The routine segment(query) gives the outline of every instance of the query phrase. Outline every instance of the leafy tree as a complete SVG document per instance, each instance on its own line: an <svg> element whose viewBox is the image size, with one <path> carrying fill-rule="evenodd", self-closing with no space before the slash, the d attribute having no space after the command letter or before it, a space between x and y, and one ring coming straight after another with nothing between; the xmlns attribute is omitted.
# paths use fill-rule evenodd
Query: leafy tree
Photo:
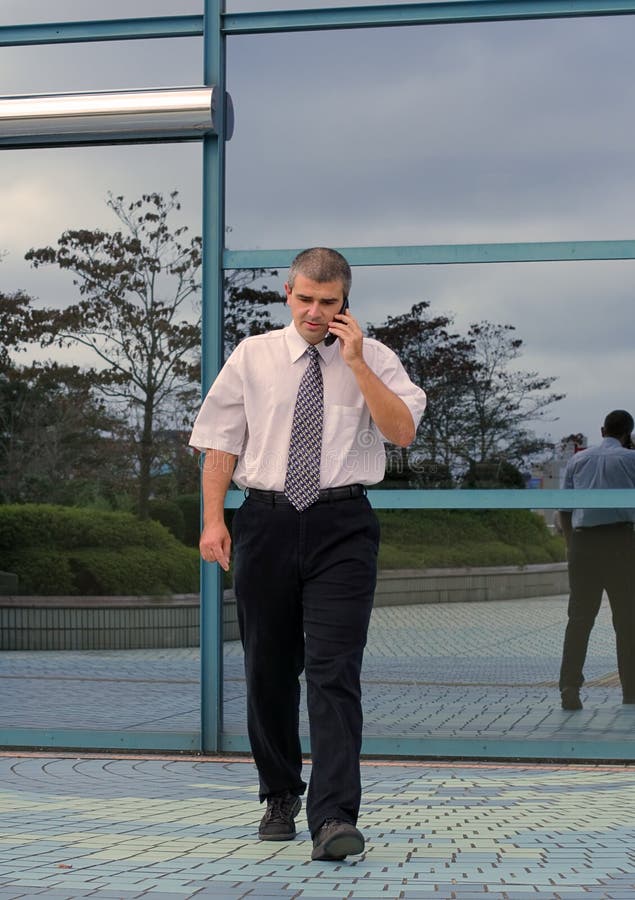
<svg viewBox="0 0 635 900"><path fill-rule="evenodd" d="M22 502L85 503L126 490L132 474L126 452L126 430L122 423L106 411L104 402L94 396L91 372L83 373L75 366L46 364L27 367L5 366L0 374L0 502Z"/></svg>
<svg viewBox="0 0 635 900"><path fill-rule="evenodd" d="M94 388L95 372L53 363L32 363L27 366L18 366L13 358L38 340L47 314L34 307L32 297L21 291L10 293L0 291L0 502L49 502L72 503L90 500L120 491L132 473L126 458L126 430L123 423L106 409L105 403L96 396Z"/></svg>
<svg viewBox="0 0 635 900"><path fill-rule="evenodd" d="M225 311L224 320L225 360L244 337L263 333L279 326L279 323L272 319L269 308L273 304L286 303L285 297L275 290L271 290L265 285L255 288L252 283L266 275L277 276L277 270L233 270L225 275Z"/></svg>
<svg viewBox="0 0 635 900"><path fill-rule="evenodd" d="M127 205L122 197L109 196L108 205L124 227L114 232L82 229L68 230L61 235L56 246L30 250L25 256L36 267L53 264L72 272L81 300L63 309L48 309L42 331L44 343L68 347L79 344L90 348L104 367L95 372L95 383L104 397L122 406L134 428L139 487L138 494L139 513L146 517L155 454L154 435L157 426L174 415L173 402L180 392L187 393L199 343L199 326L192 313L193 300L200 288L201 238L186 239L187 226L171 227L170 216L180 209L176 190L166 200L160 193L147 194Z"/></svg>
<svg viewBox="0 0 635 900"><path fill-rule="evenodd" d="M496 488L507 489L511 488L522 489L526 487L525 480L518 468L503 459L492 462L477 462L471 461L462 483L462 487L469 488L489 489Z"/></svg>
<svg viewBox="0 0 635 900"><path fill-rule="evenodd" d="M32 298L24 292L5 293L0 290L0 373L13 366L11 351L16 352L25 349L25 342L32 336L38 316L32 305Z"/></svg>
<svg viewBox="0 0 635 900"><path fill-rule="evenodd" d="M558 443L557 448L560 455L570 455L580 451L588 446L587 437L582 433L573 433L562 437Z"/></svg>
<svg viewBox="0 0 635 900"><path fill-rule="evenodd" d="M450 472L455 468L457 460L456 446L464 430L467 416L466 398L467 384L475 372L474 349L472 343L451 330L453 319L445 315L430 315L428 301L422 301L400 316L389 316L383 324L378 326L368 325L368 334L383 342L397 353L413 381L425 388L428 399L426 411L419 426L414 444L407 453L392 451L388 454L391 481L395 478L394 469L400 465L403 472L408 469L408 481L412 486L427 487L449 486L452 480Z"/></svg>
<svg viewBox="0 0 635 900"><path fill-rule="evenodd" d="M174 226L171 219L180 209L177 190L166 197L159 193L144 194L141 198L127 204L123 197L110 195L107 204L122 225L118 231L76 229L63 232L55 247L32 249L25 256L36 267L54 264L71 272L81 299L65 308L40 311L40 333L43 346L73 347L79 344L92 350L101 367L93 373L95 387L110 404L118 404L131 424L138 477L138 512L146 517L154 478L165 474L165 435L185 429L200 398L200 289L201 237L187 238L187 226ZM229 342L269 326L269 314L257 305L274 301L274 292L250 292L247 284L265 274L265 270L230 273L226 280L229 310Z"/></svg>
<svg viewBox="0 0 635 900"><path fill-rule="evenodd" d="M474 366L467 384L467 395L470 412L460 449L463 459L479 463L503 460L519 467L552 446L548 441L538 438L526 428L526 423L546 420L551 407L566 395L550 391L556 378L545 377L534 371L523 371L509 368L521 356L523 341L515 335L515 327L484 321L470 325L468 338L474 349Z"/></svg>
<svg viewBox="0 0 635 900"><path fill-rule="evenodd" d="M405 314L389 318L381 325L368 327L369 334L385 343L397 352L411 378L426 389L428 404L413 445L406 454L401 454L402 471L408 470L408 484L420 487L450 486L452 479L461 479L466 469L470 470L469 480L475 483L474 467L483 464L493 466L499 481L504 468L504 482L510 486L514 480L507 464L517 468L544 451L550 444L536 436L526 427L529 422L545 418L550 407L565 395L549 392L555 378L512 369L511 365L521 354L522 340L515 336L513 326L482 322L472 324L464 337L453 331L453 317L446 315L432 315L425 301L416 304ZM392 464L391 479L396 480Z"/></svg>

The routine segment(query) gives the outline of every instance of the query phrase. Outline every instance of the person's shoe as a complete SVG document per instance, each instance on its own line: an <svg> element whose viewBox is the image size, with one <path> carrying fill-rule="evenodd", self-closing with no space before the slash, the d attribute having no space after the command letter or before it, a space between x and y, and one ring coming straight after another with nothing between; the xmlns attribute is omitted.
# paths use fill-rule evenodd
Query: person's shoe
<svg viewBox="0 0 635 900"><path fill-rule="evenodd" d="M570 711L581 710L583 707L580 697L578 688L574 687L566 687L561 690L561 701L562 709Z"/></svg>
<svg viewBox="0 0 635 900"><path fill-rule="evenodd" d="M296 829L294 820L301 808L301 798L287 792L283 794L267 797L267 809L260 822L258 835L261 840L279 841L295 839Z"/></svg>
<svg viewBox="0 0 635 900"><path fill-rule="evenodd" d="M313 848L311 856L311 860L319 860L342 861L347 855L363 853L365 844L364 837L358 829L350 823L334 819L327 819L316 833L313 839Z"/></svg>

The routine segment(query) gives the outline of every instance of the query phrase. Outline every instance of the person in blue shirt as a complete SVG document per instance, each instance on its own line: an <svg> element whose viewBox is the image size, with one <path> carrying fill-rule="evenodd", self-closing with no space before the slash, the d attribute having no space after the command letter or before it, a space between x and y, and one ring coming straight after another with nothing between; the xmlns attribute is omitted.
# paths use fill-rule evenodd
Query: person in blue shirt
<svg viewBox="0 0 635 900"><path fill-rule="evenodd" d="M635 508L560 510L560 522L567 544L570 595L559 682L562 708L566 710L581 710L580 688L584 681L583 670L590 635L605 591L608 595L616 637L618 668L625 704L635 704L635 535L633 530ZM601 430L603 440L601 444L575 454L567 464L563 485L564 489L635 489L635 453L632 448L633 417L626 410L614 410L607 415Z"/></svg>

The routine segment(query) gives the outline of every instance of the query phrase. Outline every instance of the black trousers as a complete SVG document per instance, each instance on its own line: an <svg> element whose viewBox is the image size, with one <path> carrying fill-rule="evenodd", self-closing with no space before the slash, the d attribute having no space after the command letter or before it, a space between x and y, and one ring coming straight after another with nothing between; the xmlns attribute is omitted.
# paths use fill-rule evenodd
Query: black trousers
<svg viewBox="0 0 635 900"><path fill-rule="evenodd" d="M579 687L584 683L583 670L590 635L601 604L603 590L608 594L616 637L618 668L624 697L635 698L635 535L630 527L599 526L574 530L570 541L568 566L569 572L570 594L560 677L560 687Z"/></svg>
<svg viewBox="0 0 635 900"><path fill-rule="evenodd" d="M312 764L306 807L308 823L312 836L328 817L356 823L361 799L360 757L362 730L360 672L375 588L379 529L377 519L365 496L357 498L319 503L299 514L291 505L270 504L248 498L235 514L233 523L234 581L240 630L245 656L248 734L260 780L260 800L284 790L299 795L304 793L299 732L300 673L305 670Z"/></svg>

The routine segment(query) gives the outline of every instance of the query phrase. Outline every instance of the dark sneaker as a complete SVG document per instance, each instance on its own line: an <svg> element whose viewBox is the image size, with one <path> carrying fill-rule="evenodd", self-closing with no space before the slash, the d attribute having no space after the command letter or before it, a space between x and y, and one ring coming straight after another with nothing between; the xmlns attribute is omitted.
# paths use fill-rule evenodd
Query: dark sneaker
<svg viewBox="0 0 635 900"><path fill-rule="evenodd" d="M321 860L342 861L347 855L363 853L365 844L364 837L358 829L350 823L328 818L316 833L313 839L313 848L311 856L311 860Z"/></svg>
<svg viewBox="0 0 635 900"><path fill-rule="evenodd" d="M572 687L566 687L561 690L561 701L562 709L570 711L581 710L583 707L580 697L578 688Z"/></svg>
<svg viewBox="0 0 635 900"><path fill-rule="evenodd" d="M296 835L296 829L294 820L301 808L301 797L288 793L267 798L267 809L260 823L258 835L261 840L281 841L294 839Z"/></svg>

